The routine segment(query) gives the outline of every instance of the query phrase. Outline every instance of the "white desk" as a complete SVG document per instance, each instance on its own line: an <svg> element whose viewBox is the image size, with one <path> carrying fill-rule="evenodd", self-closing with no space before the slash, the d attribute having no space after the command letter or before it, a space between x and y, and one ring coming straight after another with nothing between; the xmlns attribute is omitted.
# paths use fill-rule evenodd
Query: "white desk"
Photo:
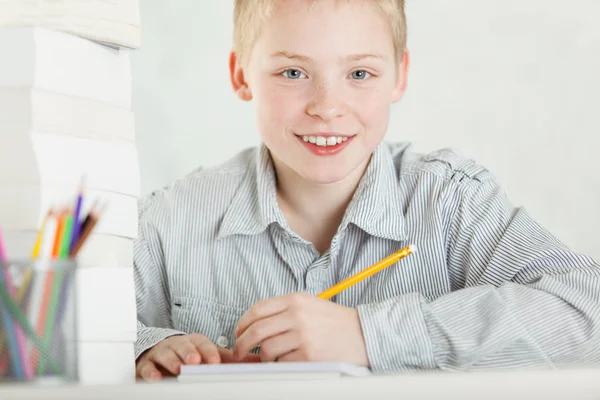
<svg viewBox="0 0 600 400"><path fill-rule="evenodd" d="M109 386L35 387L0 386L0 400L25 399L54 399L58 400L109 399L145 400L164 399L170 400L233 399L291 399L330 399L334 398L371 400L386 399L402 400L413 399L486 399L578 399L600 399L600 369L577 370L479 373L460 374L456 373L420 374L303 381L233 382L221 383L183 384L174 381L157 383Z"/></svg>

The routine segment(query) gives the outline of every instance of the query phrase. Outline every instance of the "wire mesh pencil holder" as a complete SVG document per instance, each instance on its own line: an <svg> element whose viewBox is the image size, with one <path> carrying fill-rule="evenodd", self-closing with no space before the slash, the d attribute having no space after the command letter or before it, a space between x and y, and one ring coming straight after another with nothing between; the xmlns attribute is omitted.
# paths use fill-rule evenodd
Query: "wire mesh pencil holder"
<svg viewBox="0 0 600 400"><path fill-rule="evenodd" d="M2 382L32 382L77 381L76 301L75 282L76 260L44 260L40 261L20 260L10 261L0 264L0 378Z"/></svg>

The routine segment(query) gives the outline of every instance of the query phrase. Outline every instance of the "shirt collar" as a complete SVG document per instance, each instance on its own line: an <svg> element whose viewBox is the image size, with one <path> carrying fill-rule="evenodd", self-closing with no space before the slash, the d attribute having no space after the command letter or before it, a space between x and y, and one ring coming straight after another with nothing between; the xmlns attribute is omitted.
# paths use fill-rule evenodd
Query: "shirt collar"
<svg viewBox="0 0 600 400"><path fill-rule="evenodd" d="M364 174L348 207L340 227L340 231L346 228L348 224L353 224L373 236L397 241L401 241L407 238L402 199L399 181L399 171L396 166L389 146L385 143L381 143L374 152Z"/></svg>
<svg viewBox="0 0 600 400"><path fill-rule="evenodd" d="M248 171L236 193L224 216L218 236L223 237L236 234L242 234L249 235L261 233L271 224L276 222L287 228L287 224L278 206L276 196L276 177L271 157L268 149L263 143L259 148L253 161L249 166Z"/></svg>
<svg viewBox="0 0 600 400"><path fill-rule="evenodd" d="M339 230L344 230L348 224L353 224L371 235L392 240L401 241L407 238L397 171L389 146L382 142L376 149L348 207ZM254 160L226 212L220 228L218 236L223 237L236 234L252 235L265 231L268 226L274 222L289 230L287 223L278 205L276 195L276 177L271 157L268 149L263 143L257 152Z"/></svg>

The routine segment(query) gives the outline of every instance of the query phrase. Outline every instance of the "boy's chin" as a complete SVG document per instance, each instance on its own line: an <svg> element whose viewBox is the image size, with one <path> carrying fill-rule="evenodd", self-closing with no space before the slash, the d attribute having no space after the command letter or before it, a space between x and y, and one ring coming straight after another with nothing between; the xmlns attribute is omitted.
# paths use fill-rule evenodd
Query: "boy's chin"
<svg viewBox="0 0 600 400"><path fill-rule="evenodd" d="M332 170L331 169L327 170L322 169L312 168L309 166L304 166L299 170L295 171L307 181L314 183L323 184L328 184L335 183L341 181L349 175L350 171L347 171L343 168Z"/></svg>

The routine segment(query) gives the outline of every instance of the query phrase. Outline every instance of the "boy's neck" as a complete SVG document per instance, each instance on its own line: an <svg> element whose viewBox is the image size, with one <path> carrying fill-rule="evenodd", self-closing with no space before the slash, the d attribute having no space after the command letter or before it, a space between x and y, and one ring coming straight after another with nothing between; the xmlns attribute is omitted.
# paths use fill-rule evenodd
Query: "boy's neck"
<svg viewBox="0 0 600 400"><path fill-rule="evenodd" d="M341 223L348 205L368 165L369 159L357 168L349 175L338 182L323 184L308 181L274 157L273 162L277 177L277 195L278 203L291 229L301 237L312 243L320 254L326 253Z"/></svg>

